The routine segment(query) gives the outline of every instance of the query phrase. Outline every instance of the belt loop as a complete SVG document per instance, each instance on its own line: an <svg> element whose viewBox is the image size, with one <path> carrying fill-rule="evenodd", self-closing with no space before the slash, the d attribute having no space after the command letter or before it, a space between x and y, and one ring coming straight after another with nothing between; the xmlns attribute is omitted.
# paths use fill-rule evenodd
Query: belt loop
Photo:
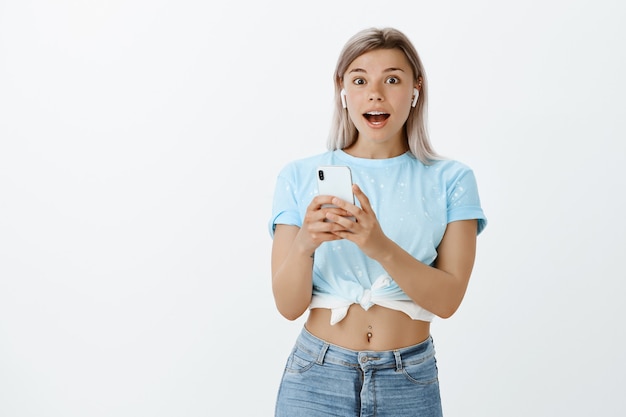
<svg viewBox="0 0 626 417"><path fill-rule="evenodd" d="M325 355L329 347L329 345L328 343L324 343L319 353L318 357L316 361L317 364L322 365L325 357Z"/></svg>
<svg viewBox="0 0 626 417"><path fill-rule="evenodd" d="M399 351L398 350L394 350L393 352L395 357L396 365L396 370L397 372L401 372L403 368L402 361L402 359Z"/></svg>

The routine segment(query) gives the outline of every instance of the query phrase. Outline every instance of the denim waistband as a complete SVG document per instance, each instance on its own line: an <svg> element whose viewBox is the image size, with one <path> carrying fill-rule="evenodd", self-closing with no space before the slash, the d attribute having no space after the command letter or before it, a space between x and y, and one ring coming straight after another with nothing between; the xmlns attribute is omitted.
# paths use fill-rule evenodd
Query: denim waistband
<svg viewBox="0 0 626 417"><path fill-rule="evenodd" d="M297 339L296 344L298 348L316 358L317 364L330 363L352 367L371 368L388 368L395 367L399 372L405 366L412 365L426 360L435 355L435 351L433 341L431 336L418 344L398 349L383 351L375 351L371 350L357 351L331 344L313 335L304 327Z"/></svg>

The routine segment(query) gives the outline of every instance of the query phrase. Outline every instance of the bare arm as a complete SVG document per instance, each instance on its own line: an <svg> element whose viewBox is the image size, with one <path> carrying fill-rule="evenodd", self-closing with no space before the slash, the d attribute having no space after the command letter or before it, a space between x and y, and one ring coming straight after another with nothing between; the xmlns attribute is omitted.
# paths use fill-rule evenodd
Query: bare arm
<svg viewBox="0 0 626 417"><path fill-rule="evenodd" d="M307 308L310 302L312 294L312 278L313 250L298 247L294 243L300 230L297 226L277 225L275 230L272 249L272 288L276 305L280 313L289 320L294 320L301 316Z"/></svg>
<svg viewBox="0 0 626 417"><path fill-rule="evenodd" d="M272 272L272 288L275 301L278 311L287 319L294 320L301 316L307 309L310 303L312 295L312 278L313 256L316 248L324 242L342 239L335 232L345 230L343 226L330 222L324 222L327 213L332 213L339 216L346 215L346 211L335 208L322 208L322 204L327 204L331 202L332 196L318 196L313 199L306 212L302 227L277 224L274 233L271 264Z"/></svg>
<svg viewBox="0 0 626 417"><path fill-rule="evenodd" d="M358 223L349 223L331 213L327 214L328 218L345 226L346 231L337 231L336 234L355 243L371 258L378 261L409 297L422 307L442 318L450 317L458 308L465 294L475 259L477 220L456 221L448 224L445 234L438 248L438 257L434 268L417 260L385 235L380 226L365 194L355 185L354 191L361 204L361 208L341 201L332 201L356 217Z"/></svg>
<svg viewBox="0 0 626 417"><path fill-rule="evenodd" d="M441 243L438 248L438 255L434 268L421 263L393 242L389 241L386 247L376 259L405 292L418 304L442 318L447 318L453 315L460 305L465 294L475 259L477 220L466 220L449 223Z"/></svg>

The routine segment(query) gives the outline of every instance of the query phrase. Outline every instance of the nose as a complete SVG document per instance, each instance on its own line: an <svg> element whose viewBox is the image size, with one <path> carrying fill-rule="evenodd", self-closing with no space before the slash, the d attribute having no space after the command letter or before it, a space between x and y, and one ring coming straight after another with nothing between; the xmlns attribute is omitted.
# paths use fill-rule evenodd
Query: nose
<svg viewBox="0 0 626 417"><path fill-rule="evenodd" d="M384 99L382 95L378 89L376 88L372 88L369 93L369 98L368 96L369 101L383 101Z"/></svg>

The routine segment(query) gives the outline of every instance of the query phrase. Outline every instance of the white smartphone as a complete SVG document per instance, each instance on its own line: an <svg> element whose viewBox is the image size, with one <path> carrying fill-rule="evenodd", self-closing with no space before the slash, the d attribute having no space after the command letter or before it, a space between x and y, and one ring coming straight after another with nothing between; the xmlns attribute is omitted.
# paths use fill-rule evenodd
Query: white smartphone
<svg viewBox="0 0 626 417"><path fill-rule="evenodd" d="M351 203L354 204L355 200L352 190L352 177L350 168L347 166L319 166L316 173L317 177L318 191L319 195L329 195L334 196ZM334 205L329 204L324 207L331 207Z"/></svg>

